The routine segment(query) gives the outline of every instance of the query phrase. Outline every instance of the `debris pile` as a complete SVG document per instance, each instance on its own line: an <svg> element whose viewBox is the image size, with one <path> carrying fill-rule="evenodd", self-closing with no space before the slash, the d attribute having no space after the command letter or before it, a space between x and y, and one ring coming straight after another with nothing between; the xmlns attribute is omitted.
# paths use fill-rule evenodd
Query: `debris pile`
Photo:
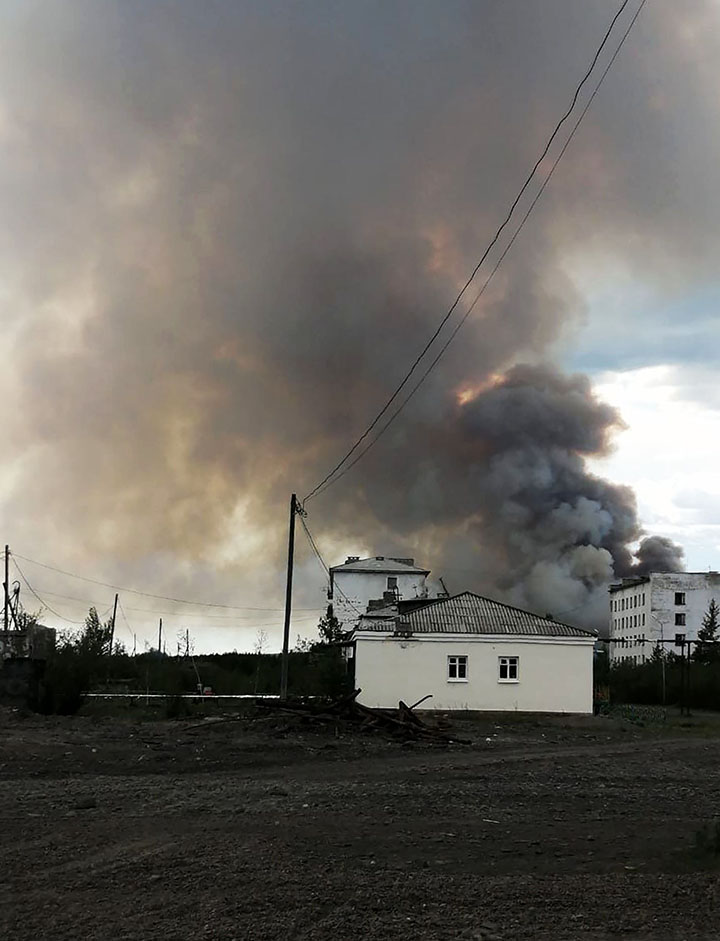
<svg viewBox="0 0 720 941"><path fill-rule="evenodd" d="M383 733L401 741L421 740L446 744L472 744L469 740L457 737L447 730L428 723L412 710L431 697L427 696L410 706L400 700L397 711L373 708L357 703L357 697L362 690L356 689L349 695L330 700L310 699L258 700L256 704L261 712L292 716L303 724L327 725L354 731Z"/></svg>

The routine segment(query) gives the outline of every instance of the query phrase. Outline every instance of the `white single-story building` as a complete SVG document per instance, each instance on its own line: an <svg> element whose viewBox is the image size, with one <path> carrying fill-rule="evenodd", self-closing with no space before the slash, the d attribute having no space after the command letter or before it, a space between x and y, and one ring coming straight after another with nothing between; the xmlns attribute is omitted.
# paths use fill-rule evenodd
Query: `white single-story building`
<svg viewBox="0 0 720 941"><path fill-rule="evenodd" d="M349 638L354 666L354 684L361 689L359 701L371 707L394 708L401 699L410 706L430 694L422 709L587 713L593 712L593 654L596 634L471 593L465 592L446 599L412 602L368 609Z"/></svg>

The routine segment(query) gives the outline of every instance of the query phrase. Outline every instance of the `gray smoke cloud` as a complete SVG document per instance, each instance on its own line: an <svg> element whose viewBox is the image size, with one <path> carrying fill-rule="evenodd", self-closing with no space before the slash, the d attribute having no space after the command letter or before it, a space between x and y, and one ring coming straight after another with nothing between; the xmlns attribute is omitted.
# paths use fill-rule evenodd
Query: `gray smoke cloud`
<svg viewBox="0 0 720 941"><path fill-rule="evenodd" d="M684 569L684 553L681 547L677 546L674 542L666 537L658 536L651 536L643 539L640 544L636 553L637 562L629 574L647 574L651 572L670 572ZM621 571L617 574L625 575L626 571Z"/></svg>
<svg viewBox="0 0 720 941"><path fill-rule="evenodd" d="M2 522L11 542L77 569L219 600L281 596L287 495L309 491L383 403L485 245L593 53L611 15L606 2L368 3L364 4L78 3L7 2L0 60L0 195L5 223L0 230L6 418ZM714 116L717 9L710 0L681 11L668 0L648 6L538 210L458 340L406 412L360 466L312 505L311 525L329 553L358 546L421 556L453 581L554 612L586 606L592 621L603 581L647 564L677 564L676 549L654 541L634 560L630 549L642 536L632 493L588 474L584 459L605 451L621 419L594 398L586 378L562 375L552 364L586 314L573 263L593 264L601 274L626 264L668 296L714 270L720 187L706 187L720 139Z"/></svg>

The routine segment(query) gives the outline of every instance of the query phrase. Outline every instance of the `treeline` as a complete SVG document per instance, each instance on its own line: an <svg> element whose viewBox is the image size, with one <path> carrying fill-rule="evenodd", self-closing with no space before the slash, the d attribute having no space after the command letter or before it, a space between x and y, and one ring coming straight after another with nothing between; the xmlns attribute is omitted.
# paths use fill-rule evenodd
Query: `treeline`
<svg viewBox="0 0 720 941"><path fill-rule="evenodd" d="M686 706L699 709L720 710L720 662L700 662L692 658L684 658L671 654L665 656L664 671L662 657L654 657L642 664L622 663L608 665L596 660L595 690L597 699L619 704Z"/></svg>
<svg viewBox="0 0 720 941"><path fill-rule="evenodd" d="M241 694L254 695L277 694L280 687L281 659L279 654L248 653L172 656L153 651L131 656L118 644L114 644L111 655L112 629L110 622L102 623L93 607L89 613L82 631L61 637L35 692L33 705L43 713L72 714L80 708L89 692L160 693L170 698L210 690L215 694ZM318 643L304 643L301 650L291 651L289 660L288 691L290 695L339 695L347 689L350 682L346 663L338 646L331 644L338 635L339 625L321 620Z"/></svg>
<svg viewBox="0 0 720 941"><path fill-rule="evenodd" d="M606 654L595 659L595 683L596 699L605 697L614 703L648 705L680 705L692 708L720 710L720 608L713 597L710 602L695 640L685 642L680 654L658 644L651 657L645 663L637 664L628 661L611 664Z"/></svg>

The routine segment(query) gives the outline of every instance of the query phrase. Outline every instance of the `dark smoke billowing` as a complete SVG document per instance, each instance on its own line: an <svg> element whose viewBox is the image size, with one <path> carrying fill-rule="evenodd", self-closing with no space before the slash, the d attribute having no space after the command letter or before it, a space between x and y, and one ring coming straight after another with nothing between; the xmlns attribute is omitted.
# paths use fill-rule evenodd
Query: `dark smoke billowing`
<svg viewBox="0 0 720 941"><path fill-rule="evenodd" d="M276 4L79 2L71 5L12 4L0 58L0 188L5 224L0 231L0 268L5 316L5 468L2 519L10 542L41 558L163 590L245 602L281 598L287 496L310 489L382 404L478 256L580 77L609 19L607 3L336 3ZM420 394L367 460L310 506L312 526L331 562L351 550L415 552L453 585L491 591L553 613L599 604L606 579L650 567L678 566L677 547L655 538L644 542L635 560L630 549L642 536L632 492L588 474L584 459L604 452L621 422L616 412L595 400L587 380L552 367L586 313L577 270L591 267L601 278L629 260L637 277L668 294L714 270L720 188L704 185L719 146L711 65L717 61L717 10L709 0L686 10L660 0L648 7L540 206L467 326Z"/></svg>

